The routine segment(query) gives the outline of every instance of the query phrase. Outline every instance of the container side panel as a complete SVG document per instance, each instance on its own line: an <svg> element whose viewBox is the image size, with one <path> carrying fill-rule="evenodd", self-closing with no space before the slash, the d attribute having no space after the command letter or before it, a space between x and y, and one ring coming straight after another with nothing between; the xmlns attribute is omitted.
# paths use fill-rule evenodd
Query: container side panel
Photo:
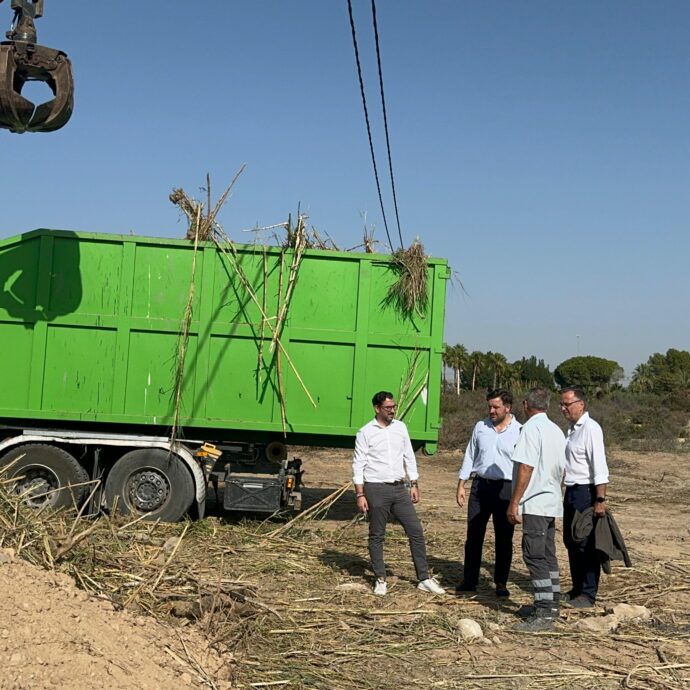
<svg viewBox="0 0 690 690"><path fill-rule="evenodd" d="M112 330L51 325L48 329L46 347L42 409L74 413L88 413L109 412L112 405L113 378L115 357L116 331Z"/></svg>
<svg viewBox="0 0 690 690"><path fill-rule="evenodd" d="M0 323L0 339L3 355L0 359L0 409L19 410L26 408L29 402L28 392L29 388L27 384L30 379L30 367L34 329L18 323Z"/></svg>
<svg viewBox="0 0 690 690"><path fill-rule="evenodd" d="M131 316L155 319L170 319L182 323L189 296L192 271L193 252L191 248L149 245L137 245L135 264ZM193 307L195 314L198 303L198 289L195 295Z"/></svg>
<svg viewBox="0 0 690 690"><path fill-rule="evenodd" d="M37 310L36 305L40 244L40 238L36 237L29 240L0 249L0 318L30 323L43 318L43 309Z"/></svg>
<svg viewBox="0 0 690 690"><path fill-rule="evenodd" d="M330 261L326 258L307 257L299 265L297 283L292 301L289 307L289 315L291 327L354 332L356 328L358 286L359 274L359 261Z"/></svg>
<svg viewBox="0 0 690 690"><path fill-rule="evenodd" d="M172 419L175 407L176 385L176 377L178 358L179 336L175 333L163 333L152 331L131 331L129 338L129 353L126 388L126 410L128 415L139 415L155 419L155 423L160 423L161 419ZM196 337L190 336L187 346L181 392L180 417L194 416L194 402L193 397L196 354Z"/></svg>
<svg viewBox="0 0 690 690"><path fill-rule="evenodd" d="M260 247L253 252L245 252L234 255L229 251L217 253L214 278L212 319L216 325L225 324L249 324L257 326L257 338L263 320L262 310L268 318L276 316L276 299L278 287L278 277L280 269L278 256L264 252ZM247 283L251 288L251 293L247 287Z"/></svg>
<svg viewBox="0 0 690 690"><path fill-rule="evenodd" d="M205 390L207 417L215 419L260 422L272 422L275 393L273 382L274 378L263 364L259 367L259 351L257 341L251 338L243 338L227 336L214 336L210 342L210 362L208 382ZM270 343L266 342L263 347L264 356L269 357L268 351Z"/></svg>
<svg viewBox="0 0 690 690"><path fill-rule="evenodd" d="M353 383L352 370L354 365L355 349L354 345L311 342L293 342L289 344L290 356L304 385L298 380L297 375L287 363L283 361L282 367L285 384L285 410L290 429L295 429L302 425L336 428L341 429L349 424L352 409ZM305 386L317 406L312 405L304 389Z"/></svg>
<svg viewBox="0 0 690 690"><path fill-rule="evenodd" d="M417 334L427 336L431 334L431 324L429 318L423 318L416 314L411 318L402 316L399 309L392 303L387 304L387 297L389 289L397 279L397 275L392 271L388 264L374 262L372 266L371 280L372 282L370 302L369 331L373 333L380 334L388 334L395 336ZM433 289L432 280L433 271L429 270L427 291L431 297Z"/></svg>
<svg viewBox="0 0 690 690"><path fill-rule="evenodd" d="M81 240L75 237L55 237L52 260L49 312L54 315L65 315L73 313L106 316L116 315L118 310L122 261L122 245L118 243L109 243Z"/></svg>
<svg viewBox="0 0 690 690"><path fill-rule="evenodd" d="M428 400L428 373L429 355L428 351L390 347L369 347L367 353L366 377L372 395L378 391L385 390L392 392L399 406L397 414L406 424L414 440L416 432L422 433L426 431ZM373 415L370 395L365 408L360 411L365 420Z"/></svg>

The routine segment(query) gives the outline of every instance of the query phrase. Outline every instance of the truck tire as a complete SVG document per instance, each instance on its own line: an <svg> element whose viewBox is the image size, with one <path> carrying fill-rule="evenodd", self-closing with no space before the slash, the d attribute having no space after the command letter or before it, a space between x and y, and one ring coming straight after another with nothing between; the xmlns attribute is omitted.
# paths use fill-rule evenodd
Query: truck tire
<svg viewBox="0 0 690 690"><path fill-rule="evenodd" d="M6 467L12 463L8 469L0 473L0 478L18 477L17 481L11 484L12 491L25 497L25 503L34 508L50 507L54 509L76 507L82 502L89 488L86 484L89 479L87 472L70 453L59 447L43 444L26 444L13 448L0 459L0 467Z"/></svg>
<svg viewBox="0 0 690 690"><path fill-rule="evenodd" d="M114 465L108 474L105 485L105 494L107 506L112 510L117 499L117 510L121 515L147 515L146 519L168 522L176 522L184 516L192 504L195 494L193 478L183 462L178 456L161 449L147 449L143 448L131 451L122 456Z"/></svg>

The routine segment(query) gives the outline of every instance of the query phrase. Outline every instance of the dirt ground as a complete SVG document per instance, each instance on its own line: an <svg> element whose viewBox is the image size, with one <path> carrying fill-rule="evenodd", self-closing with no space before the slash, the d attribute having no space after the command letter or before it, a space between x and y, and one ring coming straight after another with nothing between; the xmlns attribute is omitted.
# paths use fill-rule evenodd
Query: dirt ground
<svg viewBox="0 0 690 690"><path fill-rule="evenodd" d="M233 542L233 535L249 523L211 515L207 520L212 538L225 544L225 565L233 576L251 581L266 613L246 624L241 641L231 650L220 648L199 626L118 610L107 600L87 595L65 574L40 570L0 550L0 688L156 688L160 687L273 688L544 688L641 688L677 689L690 687L690 520L690 455L644 454L611 452L610 504L630 550L633 568L615 562L612 576L602 575L599 607L593 612L564 611L555 631L533 635L513 632L518 607L532 599L516 533L510 600L497 601L490 586L493 542L489 528L479 591L474 597L432 596L417 591L408 548L399 525L392 526L386 542L386 560L391 572L389 596L373 597L366 548L366 524L356 516L352 491L345 492L321 519L301 521L300 528L274 537L264 531L254 544ZM454 494L461 453L442 453L432 458L420 458L421 517L425 526L430 561L434 574L451 591L461 578L466 512L455 505ZM307 450L302 453L305 470L305 510L350 480L349 452ZM606 608L622 602L649 607L652 620L622 624L616 631L598 635L578 631L575 623L585 617L603 617ZM482 641L462 642L458 626L464 617L478 621L485 635ZM187 541L184 547L212 558L208 543ZM261 545L270 541L272 555L284 544L284 557L261 558ZM558 535L564 589L568 588L567 559ZM282 523L269 523L270 531Z"/></svg>

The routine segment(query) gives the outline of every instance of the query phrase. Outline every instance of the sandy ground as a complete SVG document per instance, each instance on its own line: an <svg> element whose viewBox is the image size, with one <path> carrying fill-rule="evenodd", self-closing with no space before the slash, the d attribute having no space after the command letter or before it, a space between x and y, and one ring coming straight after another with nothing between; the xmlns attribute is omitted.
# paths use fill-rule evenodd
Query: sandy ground
<svg viewBox="0 0 690 690"><path fill-rule="evenodd" d="M392 527L387 542L387 563L392 571L390 594L384 600L372 596L366 553L366 524L356 519L352 491L332 506L326 518L306 527L312 534L309 545L256 581L259 595L282 616L280 626L249 637L235 656L218 654L195 627L160 623L148 617L115 610L111 603L84 594L67 575L39 570L0 550L0 688L157 688L161 687L372 688L641 688L678 689L690 686L690 588L687 577L690 567L690 455L611 453L610 505L626 538L634 566L628 570L616 562L612 576L602 576L600 607L594 612L565 611L555 632L536 635L513 633L517 607L532 600L527 573L519 554L519 532L508 601L496 601L491 588L492 531L488 533L479 592L472 598L426 596L416 590L407 544L398 525ZM420 460L422 499L418 510L425 526L432 570L450 590L461 580L466 511L457 508L454 498L460 453L444 453ZM350 479L349 454L345 451L311 451L302 454L306 471L305 509ZM601 637L575 632L574 623L586 616L603 616L606 607L623 602L649 607L653 620L627 625ZM489 640L467 644L459 639L456 625L464 617L478 621ZM559 556L567 589L567 561L559 536ZM270 644L291 630L295 633L278 648ZM229 522L211 516L210 520L231 529ZM248 567L238 559L237 569Z"/></svg>

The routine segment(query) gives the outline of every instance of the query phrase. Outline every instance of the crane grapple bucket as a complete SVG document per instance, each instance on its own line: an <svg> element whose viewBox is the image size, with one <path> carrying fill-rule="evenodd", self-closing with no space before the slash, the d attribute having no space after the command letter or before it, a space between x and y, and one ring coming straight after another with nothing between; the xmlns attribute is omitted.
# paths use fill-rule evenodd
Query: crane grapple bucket
<svg viewBox="0 0 690 690"><path fill-rule="evenodd" d="M67 123L72 113L74 97L74 85L70 61L64 52L33 43L14 41L0 42L0 127L19 133L28 131L45 132L57 130ZM54 98L37 106L22 95L22 89L28 81L44 81L52 91Z"/></svg>

